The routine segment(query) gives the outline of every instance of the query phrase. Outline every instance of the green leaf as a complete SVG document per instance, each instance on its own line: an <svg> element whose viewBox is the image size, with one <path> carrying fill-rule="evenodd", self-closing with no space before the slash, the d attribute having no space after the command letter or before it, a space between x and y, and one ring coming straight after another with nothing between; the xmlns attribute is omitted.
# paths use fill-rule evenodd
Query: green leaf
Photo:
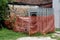
<svg viewBox="0 0 60 40"><path fill-rule="evenodd" d="M7 17L8 12L7 11L9 7L8 6L8 0L0 0L0 21L6 19ZM1 24L3 25L2 22Z"/></svg>

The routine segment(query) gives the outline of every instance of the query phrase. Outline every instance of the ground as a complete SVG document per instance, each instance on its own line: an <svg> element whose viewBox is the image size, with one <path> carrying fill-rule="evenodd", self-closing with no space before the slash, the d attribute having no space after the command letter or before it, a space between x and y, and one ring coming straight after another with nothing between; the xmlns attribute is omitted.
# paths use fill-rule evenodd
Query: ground
<svg viewBox="0 0 60 40"><path fill-rule="evenodd" d="M29 35L25 33L21 33L15 32L11 30L9 30L5 28L2 28L4 29L0 30L0 40L15 40L22 37L29 37ZM54 33L50 33L46 35L42 35L38 33L31 36L34 37L42 37L42 36L46 37L50 37L54 39L60 40L60 37L55 36ZM56 31L60 31L59 29Z"/></svg>

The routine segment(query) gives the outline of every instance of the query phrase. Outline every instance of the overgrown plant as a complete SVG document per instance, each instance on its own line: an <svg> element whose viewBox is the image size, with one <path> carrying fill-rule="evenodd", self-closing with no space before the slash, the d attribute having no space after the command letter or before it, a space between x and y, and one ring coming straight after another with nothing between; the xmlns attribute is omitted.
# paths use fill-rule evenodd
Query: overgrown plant
<svg viewBox="0 0 60 40"><path fill-rule="evenodd" d="M8 12L8 0L0 0L0 28L3 27L4 23L4 20L8 18L9 13Z"/></svg>
<svg viewBox="0 0 60 40"><path fill-rule="evenodd" d="M15 0L9 0L7 1L11 3L17 1Z"/></svg>

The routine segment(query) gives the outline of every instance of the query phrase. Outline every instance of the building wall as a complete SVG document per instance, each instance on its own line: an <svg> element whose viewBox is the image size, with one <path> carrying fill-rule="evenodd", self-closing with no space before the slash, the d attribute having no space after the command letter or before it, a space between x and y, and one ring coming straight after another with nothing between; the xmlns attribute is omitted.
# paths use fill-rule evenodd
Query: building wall
<svg viewBox="0 0 60 40"><path fill-rule="evenodd" d="M53 14L53 9L51 8L45 8L39 7L35 9L34 7L32 10L32 8L28 11L31 12L37 12L37 15L40 16L47 16Z"/></svg>
<svg viewBox="0 0 60 40"><path fill-rule="evenodd" d="M60 28L60 0L53 0L53 6L55 18L55 26L56 28Z"/></svg>
<svg viewBox="0 0 60 40"><path fill-rule="evenodd" d="M15 4L14 9L12 9L13 7L14 6L10 5L10 10L14 11L13 10L14 10L15 14L22 16L29 16L29 12L37 12L37 15L40 16L46 16L52 14L53 14L53 8L44 8L36 6L31 6L25 5L27 6L20 5L16 5Z"/></svg>
<svg viewBox="0 0 60 40"><path fill-rule="evenodd" d="M43 4L48 3L53 1L51 0L16 0L16 2L20 2L32 4Z"/></svg>
<svg viewBox="0 0 60 40"><path fill-rule="evenodd" d="M43 16L47 16L53 14L53 9L51 8L39 8L40 11L38 12Z"/></svg>

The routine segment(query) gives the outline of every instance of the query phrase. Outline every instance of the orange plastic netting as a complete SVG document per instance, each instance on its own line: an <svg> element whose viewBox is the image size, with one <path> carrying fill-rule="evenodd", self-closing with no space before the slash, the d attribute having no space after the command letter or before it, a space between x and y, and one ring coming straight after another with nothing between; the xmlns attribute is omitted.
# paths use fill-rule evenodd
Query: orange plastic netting
<svg viewBox="0 0 60 40"><path fill-rule="evenodd" d="M54 15L51 15L47 16L36 16L24 17L16 16L16 19L15 24L13 30L19 32L25 32L29 33L29 35L35 34L35 33L39 32L43 34L45 34L49 32L55 32L54 19Z"/></svg>

